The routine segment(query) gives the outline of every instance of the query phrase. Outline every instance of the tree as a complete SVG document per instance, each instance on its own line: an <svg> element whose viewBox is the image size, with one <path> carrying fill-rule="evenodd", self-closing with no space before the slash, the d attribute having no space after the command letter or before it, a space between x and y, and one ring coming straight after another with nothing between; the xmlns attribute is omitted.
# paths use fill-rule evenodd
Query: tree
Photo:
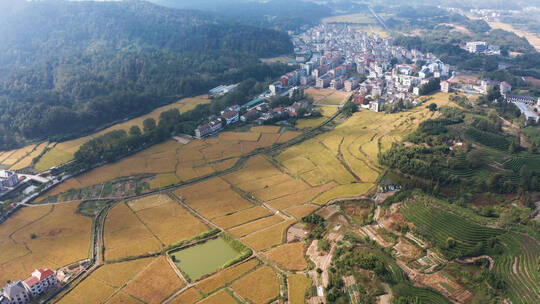
<svg viewBox="0 0 540 304"><path fill-rule="evenodd" d="M305 116L307 113L307 109L303 108L299 108L297 112L297 117L301 118Z"/></svg>
<svg viewBox="0 0 540 304"><path fill-rule="evenodd" d="M427 108L431 111L433 112L437 110L437 104L433 103L429 104Z"/></svg>
<svg viewBox="0 0 540 304"><path fill-rule="evenodd" d="M511 154L515 154L517 152L518 146L514 140L513 139L508 147L508 152Z"/></svg>
<svg viewBox="0 0 540 304"><path fill-rule="evenodd" d="M523 165L520 170L520 186L525 190L530 190L531 188L532 171L530 169L527 165Z"/></svg>
<svg viewBox="0 0 540 304"><path fill-rule="evenodd" d="M145 133L149 132L155 129L156 125L156 121L152 118L148 118L143 121L143 129Z"/></svg>
<svg viewBox="0 0 540 304"><path fill-rule="evenodd" d="M31 233L30 236L31 239L36 239L37 237L37 235L35 233Z"/></svg>
<svg viewBox="0 0 540 304"><path fill-rule="evenodd" d="M137 125L135 125L130 128L129 133L132 136L138 136L142 134L141 130L140 129Z"/></svg>
<svg viewBox="0 0 540 304"><path fill-rule="evenodd" d="M469 168L478 168L482 166L483 164L483 159L480 151L476 150L468 153L467 152L466 158Z"/></svg>
<svg viewBox="0 0 540 304"><path fill-rule="evenodd" d="M456 246L456 242L452 237L448 237L446 241L446 248L451 249L455 247Z"/></svg>
<svg viewBox="0 0 540 304"><path fill-rule="evenodd" d="M342 111L346 116L350 116L357 111L357 106L353 101L349 100L344 105L342 109Z"/></svg>

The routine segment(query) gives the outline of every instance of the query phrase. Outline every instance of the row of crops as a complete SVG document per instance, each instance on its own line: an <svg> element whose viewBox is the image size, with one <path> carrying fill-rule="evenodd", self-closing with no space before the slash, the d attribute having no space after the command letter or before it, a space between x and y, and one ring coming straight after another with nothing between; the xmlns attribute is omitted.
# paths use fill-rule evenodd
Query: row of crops
<svg viewBox="0 0 540 304"><path fill-rule="evenodd" d="M406 297L416 299L418 299L418 303L427 304L447 304L451 303L450 301L440 294L429 289L415 287L410 285L400 284L393 288L394 297L397 299L400 297Z"/></svg>
<svg viewBox="0 0 540 304"><path fill-rule="evenodd" d="M471 126L465 133L467 137L483 145L501 150L507 150L511 142L503 136L498 134L477 129Z"/></svg>
<svg viewBox="0 0 540 304"><path fill-rule="evenodd" d="M500 241L504 248L504 254L495 258L495 263L494 270L507 284L507 293L511 301L516 304L538 303L540 296L540 274L538 269L540 261L540 246L533 240L528 237L514 233L501 236Z"/></svg>
<svg viewBox="0 0 540 304"><path fill-rule="evenodd" d="M489 239L501 233L499 230L481 226L452 213L441 209L440 206L427 204L420 200L407 202L401 209L401 212L405 218L416 226L417 233L424 237L437 247L441 249L448 258L456 258L472 254L480 254L487 244ZM447 248L447 238L452 237L456 242L454 247Z"/></svg>

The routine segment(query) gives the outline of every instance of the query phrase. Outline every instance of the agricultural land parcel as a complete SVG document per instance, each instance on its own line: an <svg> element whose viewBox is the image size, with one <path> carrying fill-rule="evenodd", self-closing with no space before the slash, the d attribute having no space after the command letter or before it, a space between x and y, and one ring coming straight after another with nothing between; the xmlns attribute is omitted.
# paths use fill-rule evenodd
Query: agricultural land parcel
<svg viewBox="0 0 540 304"><path fill-rule="evenodd" d="M188 111L194 108L199 104L209 103L210 99L203 95L203 96L182 99L175 103L158 108L147 114L112 126L101 131L88 136L56 144L52 149L43 155L43 156L36 165L36 169L43 171L67 162L73 159L74 154L79 148L83 144L93 138L115 130L123 130L128 131L131 126L136 125L143 129L142 124L143 121L148 118L153 118L158 122L159 116L162 112L175 108L177 109L182 113Z"/></svg>
<svg viewBox="0 0 540 304"><path fill-rule="evenodd" d="M66 200L66 196L58 195L73 189L82 189L124 177L155 174L157 176L149 183L152 190L153 189L188 181L226 170L234 166L239 157L250 153L259 148L269 147L276 143L286 142L299 135L299 132L291 131L280 132L280 127L265 126L261 127L255 127L249 132L221 132L219 136L201 140L194 140L184 146L174 141L168 141L154 146L114 163L107 164L76 177L72 178L56 187L44 196L36 200L40 201L51 197L58 201Z"/></svg>
<svg viewBox="0 0 540 304"><path fill-rule="evenodd" d="M88 258L88 252L90 244L92 220L76 213L78 202L52 206L24 207L0 226L0 233L1 237L0 244L0 281L14 280L26 278L36 268L43 268L47 267L55 269L83 259Z"/></svg>
<svg viewBox="0 0 540 304"><path fill-rule="evenodd" d="M104 236L105 246L105 256L107 260L114 260L160 250L164 246L188 239L207 231L208 227L197 218L186 210L177 202L165 195L158 194L131 201L127 204L119 203L109 211L106 219Z"/></svg>
<svg viewBox="0 0 540 304"><path fill-rule="evenodd" d="M364 31L370 34L376 34L382 37L388 37L388 34L372 16L362 13L356 13L358 14L353 14L334 16L322 19L323 23L343 23L352 24L352 27L359 31Z"/></svg>

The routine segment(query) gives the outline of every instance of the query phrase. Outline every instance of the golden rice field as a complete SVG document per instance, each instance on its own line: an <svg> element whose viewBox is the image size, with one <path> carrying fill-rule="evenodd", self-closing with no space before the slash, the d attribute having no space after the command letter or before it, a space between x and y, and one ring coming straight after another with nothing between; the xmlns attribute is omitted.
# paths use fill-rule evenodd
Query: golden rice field
<svg viewBox="0 0 540 304"><path fill-rule="evenodd" d="M184 291L170 301L169 303L174 304L188 304L195 303L202 298L202 296L198 290L194 287L192 287Z"/></svg>
<svg viewBox="0 0 540 304"><path fill-rule="evenodd" d="M305 303L305 294L307 289L311 287L313 283L312 280L307 277L303 274L292 274L287 277L289 297L289 304L301 304Z"/></svg>
<svg viewBox="0 0 540 304"><path fill-rule="evenodd" d="M10 218L0 225L0 281L24 279L36 268L57 268L87 258L90 244L92 220L76 213L78 202L51 206L29 207L23 208Z"/></svg>
<svg viewBox="0 0 540 304"><path fill-rule="evenodd" d="M231 288L243 297L251 301L252 303L261 304L267 303L276 298L279 294L279 280L277 275L273 269L267 266L263 266L243 277L232 284Z"/></svg>
<svg viewBox="0 0 540 304"><path fill-rule="evenodd" d="M44 171L49 169L52 167L60 165L69 161L74 158L74 153L78 150L81 145L93 138L115 130L129 130L130 126L137 125L142 129L142 122L148 118L153 118L158 122L159 116L162 112L175 108L177 109L182 113L188 111L194 108L199 104L209 103L211 100L205 95L201 96L181 99L175 103L160 107L145 115L112 126L96 133L87 136L64 142L58 144L52 149L43 155L43 156L35 166L37 170Z"/></svg>
<svg viewBox="0 0 540 304"><path fill-rule="evenodd" d="M227 215L216 218L213 221L213 223L222 228L227 229L264 217L270 215L269 210L260 206L256 206L251 208L240 211Z"/></svg>
<svg viewBox="0 0 540 304"><path fill-rule="evenodd" d="M239 238L247 235L262 229L279 223L285 221L282 217L277 215L273 215L239 226L235 227L227 231L234 237Z"/></svg>
<svg viewBox="0 0 540 304"><path fill-rule="evenodd" d="M107 260L115 260L127 257L139 255L160 250L162 246L172 244L192 237L207 231L208 227L178 203L166 195L158 194L130 201L126 204L120 202L110 210L106 218L104 234L105 250L105 256Z"/></svg>
<svg viewBox="0 0 540 304"><path fill-rule="evenodd" d="M304 255L305 250L303 242L295 242L278 246L267 251L265 254L268 258L280 266L281 269L292 271L298 271L306 269L308 265Z"/></svg>
<svg viewBox="0 0 540 304"><path fill-rule="evenodd" d="M283 243L285 236L286 230L296 221L292 220L282 222L269 227L250 234L240 239L241 240L256 251L261 251L269 248L276 245Z"/></svg>
<svg viewBox="0 0 540 304"><path fill-rule="evenodd" d="M212 276L199 282L196 286L205 294L209 294L218 289L224 286L237 279L260 264L257 259L251 259L224 270L219 272Z"/></svg>
<svg viewBox="0 0 540 304"><path fill-rule="evenodd" d="M154 146L128 157L122 159L114 163L107 164L64 182L43 196L35 200L39 201L72 189L81 189L120 178L145 174L157 174L149 183L150 189L156 189L206 176L229 169L235 165L239 157L250 153L259 148L269 147L277 143L290 140L300 134L299 132L287 131L279 134L280 127L269 126L254 127L251 132L221 132L218 137L209 138L202 140L194 140L184 145L171 140Z"/></svg>
<svg viewBox="0 0 540 304"><path fill-rule="evenodd" d="M322 117L314 118L310 118L298 119L296 123L296 128L301 129L307 129L316 127L320 125L324 122L330 117L334 115L338 110L338 108L334 106L317 106L316 109L320 111L322 115Z"/></svg>
<svg viewBox="0 0 540 304"><path fill-rule="evenodd" d="M224 289L223 289L197 303L204 304L236 304L238 303L233 296L232 296Z"/></svg>
<svg viewBox="0 0 540 304"><path fill-rule="evenodd" d="M344 104L351 95L352 93L345 92L328 89L320 89L311 87L305 90L306 95L313 98L314 105L333 105L335 106Z"/></svg>
<svg viewBox="0 0 540 304"><path fill-rule="evenodd" d="M58 302L59 304L92 303L101 303L110 298L112 299L107 303L114 303L119 300L116 296L111 297L115 291L121 288L130 280L151 263L155 259L151 258L141 259L131 261L112 264L105 264L92 273ZM117 297L127 299L123 295Z"/></svg>
<svg viewBox="0 0 540 304"><path fill-rule="evenodd" d="M153 261L150 265L136 275L127 285L123 290L125 292L140 299L146 303L153 304L157 304L169 297L175 292L181 289L185 284L178 276L167 261L165 256L160 256Z"/></svg>
<svg viewBox="0 0 540 304"><path fill-rule="evenodd" d="M254 206L252 203L243 198L231 188L229 184L219 177L214 177L189 186L178 188L174 192L177 196L182 198L187 205L206 218L211 220L220 217L242 210L250 208Z"/></svg>
<svg viewBox="0 0 540 304"><path fill-rule="evenodd" d="M108 304L142 304L142 302L138 300L134 297L127 294L123 292L117 292L111 299L106 302Z"/></svg>
<svg viewBox="0 0 540 304"><path fill-rule="evenodd" d="M293 206L284 210L287 213L293 216L298 219L300 219L310 214L314 211L320 207L315 205L309 204L302 204L304 205Z"/></svg>
<svg viewBox="0 0 540 304"><path fill-rule="evenodd" d="M318 196L313 202L322 204L339 197L358 196L367 192L373 185L380 173L377 163L377 154L389 148L392 142L398 141L405 135L414 130L420 122L435 115L422 105L407 112L391 114L378 113L365 110L358 112L331 131L286 149L275 158L278 162L294 175L302 179L312 186L321 185L332 181L340 185ZM448 100L449 94L443 93L438 93L431 96L429 103L434 102L439 106L452 105Z"/></svg>
<svg viewBox="0 0 540 304"><path fill-rule="evenodd" d="M43 151L45 148L49 146L49 142L44 142L36 146L32 146L34 150L27 151L29 152L21 157L23 158L19 157L18 160L8 169L12 170L18 170L31 166L34 158L38 157Z"/></svg>

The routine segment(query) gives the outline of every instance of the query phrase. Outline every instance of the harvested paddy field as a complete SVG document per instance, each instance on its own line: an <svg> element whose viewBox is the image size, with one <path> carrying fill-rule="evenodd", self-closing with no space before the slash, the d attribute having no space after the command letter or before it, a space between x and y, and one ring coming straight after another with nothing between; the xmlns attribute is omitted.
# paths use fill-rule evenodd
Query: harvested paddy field
<svg viewBox="0 0 540 304"><path fill-rule="evenodd" d="M259 265L259 261L254 258L247 261L237 264L218 273L208 278L203 280L196 285L204 294L209 294L218 289L224 286L237 279L255 267Z"/></svg>
<svg viewBox="0 0 540 304"><path fill-rule="evenodd" d="M267 303L279 296L279 280L275 271L271 268L267 266L263 266L238 280L231 285L232 289L243 297L254 303L260 304Z"/></svg>
<svg viewBox="0 0 540 304"><path fill-rule="evenodd" d="M189 281L196 281L207 275L211 274L220 269L228 262L240 256L240 253L232 247L222 238L216 238L193 246L173 252L169 254L176 265Z"/></svg>
<svg viewBox="0 0 540 304"><path fill-rule="evenodd" d="M144 303L131 296L126 294L127 293L122 292L118 292L108 301L105 303L110 304L140 304Z"/></svg>
<svg viewBox="0 0 540 304"><path fill-rule="evenodd" d="M49 146L49 142L44 142L34 147L30 152L21 158L20 158L8 169L13 170L18 170L26 168L31 166L33 162L34 158L38 157L44 150L46 148Z"/></svg>
<svg viewBox="0 0 540 304"><path fill-rule="evenodd" d="M148 258L113 264L106 264L102 266L95 271L87 278L78 285L57 303L63 304L80 303L99 303L103 302L112 296L114 292L123 286L136 275L151 263L154 259ZM118 296L125 299L127 297Z"/></svg>
<svg viewBox="0 0 540 304"><path fill-rule="evenodd" d="M292 274L287 277L289 297L289 304L301 304L305 303L305 296L307 289L311 287L313 283L312 280L307 277L303 274Z"/></svg>
<svg viewBox="0 0 540 304"><path fill-rule="evenodd" d="M295 242L282 245L271 249L265 253L268 258L280 266L282 269L294 271L298 271L306 269L308 265L304 255L305 250L303 242Z"/></svg>
<svg viewBox="0 0 540 304"><path fill-rule="evenodd" d="M256 206L251 208L236 212L231 214L216 218L213 221L213 223L222 228L227 229L249 222L256 220L260 218L268 216L271 214L269 210L260 206Z"/></svg>
<svg viewBox="0 0 540 304"><path fill-rule="evenodd" d="M1 252L0 281L25 279L36 268L50 268L54 269L74 262L88 258L88 252L90 244L92 220L76 213L78 202L54 206L30 207L23 208L5 222L0 225L0 233L2 237L0 244Z"/></svg>
<svg viewBox="0 0 540 304"><path fill-rule="evenodd" d="M176 291L180 290L185 284L178 276L164 256L162 256L157 258L147 267L136 275L127 285L123 290L125 292L142 300L147 303L152 304L160 303L171 295Z"/></svg>
<svg viewBox="0 0 540 304"><path fill-rule="evenodd" d="M104 235L105 243L105 256L108 261L157 251L163 246L175 243L195 236L208 230L207 226L178 203L166 195L158 194L131 201L126 204L120 202L110 210L107 216Z"/></svg>

